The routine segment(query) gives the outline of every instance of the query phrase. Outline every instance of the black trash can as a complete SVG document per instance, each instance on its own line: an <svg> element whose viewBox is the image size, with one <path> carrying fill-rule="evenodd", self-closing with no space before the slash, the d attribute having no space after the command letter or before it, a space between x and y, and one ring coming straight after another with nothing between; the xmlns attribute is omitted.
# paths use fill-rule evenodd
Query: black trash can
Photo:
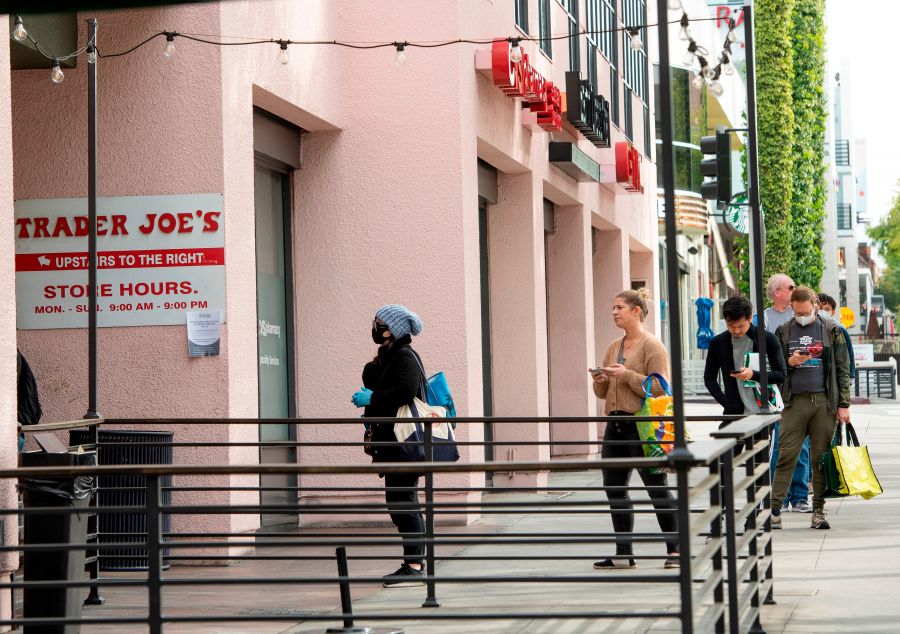
<svg viewBox="0 0 900 634"><path fill-rule="evenodd" d="M85 544L87 536L87 525L94 478L90 476L80 476L76 478L21 478L19 485L23 494L23 505L25 510L24 545L51 544ZM34 551L26 550L23 557L24 581L75 581L84 579L85 550L60 550ZM58 588L25 588L23 594L24 618L80 618L84 596L87 591L86 587ZM22 467L35 467L96 465L95 452L71 453L29 452L21 455ZM79 634L80 624L65 625L25 625L25 634ZM69 507L83 510L83 512L62 514L29 514L28 509L44 507Z"/></svg>
<svg viewBox="0 0 900 634"><path fill-rule="evenodd" d="M172 432L98 429L98 464L103 466L114 465L158 464L171 465L173 461L173 450L171 446L174 437ZM141 507L147 504L146 486L147 477L139 475L106 474L99 477L97 484L97 505L103 507ZM98 540L100 544L132 543L145 541L147 532L146 514L141 512L124 512L120 513L104 513L98 517ZM146 548L141 546L117 549L106 548L100 552L99 567L101 571L137 571L149 569ZM86 445L91 442L90 430L70 430L70 446ZM171 475L164 475L159 479L163 488L161 501L164 506L171 503ZM163 533L170 531L170 514L162 514ZM168 555L168 548L163 547L163 557Z"/></svg>

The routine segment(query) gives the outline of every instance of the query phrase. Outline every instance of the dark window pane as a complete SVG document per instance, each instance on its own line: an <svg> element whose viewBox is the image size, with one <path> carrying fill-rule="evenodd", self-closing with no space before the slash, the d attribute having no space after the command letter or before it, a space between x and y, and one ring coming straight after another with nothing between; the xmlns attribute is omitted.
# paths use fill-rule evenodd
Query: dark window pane
<svg viewBox="0 0 900 634"><path fill-rule="evenodd" d="M548 57L552 58L551 24L550 11L550 0L538 0L540 44L540 48Z"/></svg>
<svg viewBox="0 0 900 634"><path fill-rule="evenodd" d="M514 0L516 25L526 34L529 32L528 27L528 0Z"/></svg>

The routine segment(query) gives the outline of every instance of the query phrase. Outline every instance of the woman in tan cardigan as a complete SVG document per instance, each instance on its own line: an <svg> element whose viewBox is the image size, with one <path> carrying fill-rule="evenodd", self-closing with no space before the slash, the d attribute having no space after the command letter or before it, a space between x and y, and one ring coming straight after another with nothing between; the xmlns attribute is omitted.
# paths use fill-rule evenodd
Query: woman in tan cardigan
<svg viewBox="0 0 900 634"><path fill-rule="evenodd" d="M597 397L605 400L605 415L610 416L633 416L641 409L644 394L643 381L653 372L668 378L668 352L659 339L646 331L643 324L648 312L649 292L643 288L639 290L625 290L616 296L613 306L613 318L616 325L624 331L624 336L613 341L608 348L601 367L591 370L594 391ZM603 480L610 504L613 527L617 535L616 556L596 562L593 568L602 569L636 568L630 535L633 531L634 521L633 504L626 489L632 469L603 469ZM664 568L678 568L676 503L669 490L666 473L653 474L644 469L638 469L639 474L650 495L662 531L669 534L666 539L668 556ZM635 421L607 422L602 448L601 459L644 457ZM656 395L663 393L655 380L652 388Z"/></svg>

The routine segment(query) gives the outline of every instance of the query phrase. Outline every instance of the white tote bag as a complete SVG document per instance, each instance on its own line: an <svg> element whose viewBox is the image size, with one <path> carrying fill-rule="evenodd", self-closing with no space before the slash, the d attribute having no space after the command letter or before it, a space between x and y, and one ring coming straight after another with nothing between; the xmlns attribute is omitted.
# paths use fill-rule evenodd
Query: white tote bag
<svg viewBox="0 0 900 634"><path fill-rule="evenodd" d="M431 425L432 437L434 442L433 449L434 460L454 462L459 459L459 456L452 427L448 421L444 420ZM424 450L421 444L423 438L422 423L410 422L395 422L394 427L394 435L398 443L407 443L403 449L413 461L421 461L425 459ZM411 404L402 406L397 411L396 418L427 418L446 419L446 411L444 407L430 405L415 397Z"/></svg>

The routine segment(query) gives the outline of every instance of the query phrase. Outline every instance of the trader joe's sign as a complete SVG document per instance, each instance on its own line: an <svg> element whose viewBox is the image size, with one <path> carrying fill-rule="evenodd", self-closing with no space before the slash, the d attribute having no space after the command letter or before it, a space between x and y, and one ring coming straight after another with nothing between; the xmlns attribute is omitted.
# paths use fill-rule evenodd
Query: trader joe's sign
<svg viewBox="0 0 900 634"><path fill-rule="evenodd" d="M192 194L188 195L114 197L98 199L97 224L98 246L97 302L98 326L184 325L186 310L224 309L224 233L221 194ZM15 216L17 328L23 329L80 328L87 326L88 299L87 270L88 219L86 199L16 200Z"/></svg>

